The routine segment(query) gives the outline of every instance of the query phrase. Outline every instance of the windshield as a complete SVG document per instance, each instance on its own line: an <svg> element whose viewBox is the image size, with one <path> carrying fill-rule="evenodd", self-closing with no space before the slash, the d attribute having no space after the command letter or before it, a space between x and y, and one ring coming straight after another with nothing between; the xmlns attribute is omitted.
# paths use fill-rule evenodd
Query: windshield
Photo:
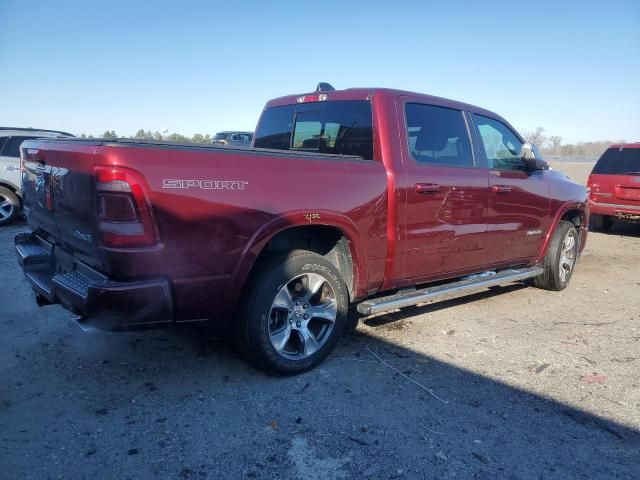
<svg viewBox="0 0 640 480"><path fill-rule="evenodd" d="M640 148L609 148L601 157L596 164L593 170L592 174L638 174L640 171Z"/></svg>
<svg viewBox="0 0 640 480"><path fill-rule="evenodd" d="M332 102L316 102L268 108L264 113L255 136L254 147L259 148L306 151L321 153L359 156L365 159L373 160L372 118L370 101L334 101Z"/></svg>
<svg viewBox="0 0 640 480"><path fill-rule="evenodd" d="M226 133L217 133L214 137L214 141L218 141L226 139L227 135Z"/></svg>

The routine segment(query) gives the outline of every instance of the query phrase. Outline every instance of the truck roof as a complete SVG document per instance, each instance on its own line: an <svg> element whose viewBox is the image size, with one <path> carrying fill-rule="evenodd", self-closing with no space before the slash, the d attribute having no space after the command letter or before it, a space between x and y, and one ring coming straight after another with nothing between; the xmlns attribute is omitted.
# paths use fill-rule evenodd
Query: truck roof
<svg viewBox="0 0 640 480"><path fill-rule="evenodd" d="M341 90L317 91L284 96L271 100L267 103L265 108L299 103L298 98L305 96L317 96L320 94L326 95L326 100L370 100L376 97L388 98L409 97L417 98L427 103L448 108L452 108L471 112L497 119L508 124L506 120L499 115L486 109L462 102L441 97L401 90L384 88L350 88Z"/></svg>

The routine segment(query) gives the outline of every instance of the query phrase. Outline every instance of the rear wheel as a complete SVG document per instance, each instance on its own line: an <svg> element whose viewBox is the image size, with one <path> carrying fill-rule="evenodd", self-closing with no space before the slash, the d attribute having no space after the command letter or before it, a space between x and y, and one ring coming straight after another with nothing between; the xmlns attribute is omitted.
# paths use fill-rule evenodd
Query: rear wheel
<svg viewBox="0 0 640 480"><path fill-rule="evenodd" d="M534 285L539 288L558 291L565 289L568 285L574 270L578 256L578 233L575 227L571 222L565 221L560 221L549 246L545 257L543 266L544 270L543 274L533 279Z"/></svg>
<svg viewBox="0 0 640 480"><path fill-rule="evenodd" d="M14 192L4 187L0 187L0 226L9 224L15 220L18 216L20 211L20 200Z"/></svg>
<svg viewBox="0 0 640 480"><path fill-rule="evenodd" d="M613 220L611 216L593 214L590 219L590 223L594 231L606 232L610 230L613 224Z"/></svg>
<svg viewBox="0 0 640 480"><path fill-rule="evenodd" d="M286 254L272 256L261 264L245 294L245 302L241 309L241 318L237 327L236 340L239 348L246 358L255 366L273 373L284 375L300 373L309 370L323 361L335 346L344 329L348 307L348 291L345 283L336 267L323 257L312 252L299 250Z"/></svg>

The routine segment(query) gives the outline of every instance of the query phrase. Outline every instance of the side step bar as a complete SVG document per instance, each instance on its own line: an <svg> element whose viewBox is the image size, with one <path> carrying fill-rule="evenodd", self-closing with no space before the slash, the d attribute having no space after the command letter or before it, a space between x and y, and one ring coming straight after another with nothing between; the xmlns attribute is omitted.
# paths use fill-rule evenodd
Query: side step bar
<svg viewBox="0 0 640 480"><path fill-rule="evenodd" d="M464 296L486 288L519 281L538 276L544 273L543 267L535 267L502 270L495 273L488 273L469 276L454 282L430 287L420 290L402 291L393 295L362 301L357 307L358 312L363 315L371 315L410 306L429 301L439 301Z"/></svg>

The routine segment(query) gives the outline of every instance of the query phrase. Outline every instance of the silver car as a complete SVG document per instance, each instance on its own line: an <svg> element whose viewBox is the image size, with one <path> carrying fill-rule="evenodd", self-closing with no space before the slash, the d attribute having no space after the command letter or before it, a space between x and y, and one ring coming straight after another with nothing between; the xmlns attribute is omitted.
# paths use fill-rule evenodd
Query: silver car
<svg viewBox="0 0 640 480"><path fill-rule="evenodd" d="M20 146L22 142L28 139L48 137L53 138L73 137L73 135L65 132L27 128L0 127L0 226L9 224L17 218L20 213L22 202L20 168Z"/></svg>
<svg viewBox="0 0 640 480"><path fill-rule="evenodd" d="M227 145L232 146L250 146L253 136L253 132L235 131L225 131L216 133L212 141L213 144Z"/></svg>

